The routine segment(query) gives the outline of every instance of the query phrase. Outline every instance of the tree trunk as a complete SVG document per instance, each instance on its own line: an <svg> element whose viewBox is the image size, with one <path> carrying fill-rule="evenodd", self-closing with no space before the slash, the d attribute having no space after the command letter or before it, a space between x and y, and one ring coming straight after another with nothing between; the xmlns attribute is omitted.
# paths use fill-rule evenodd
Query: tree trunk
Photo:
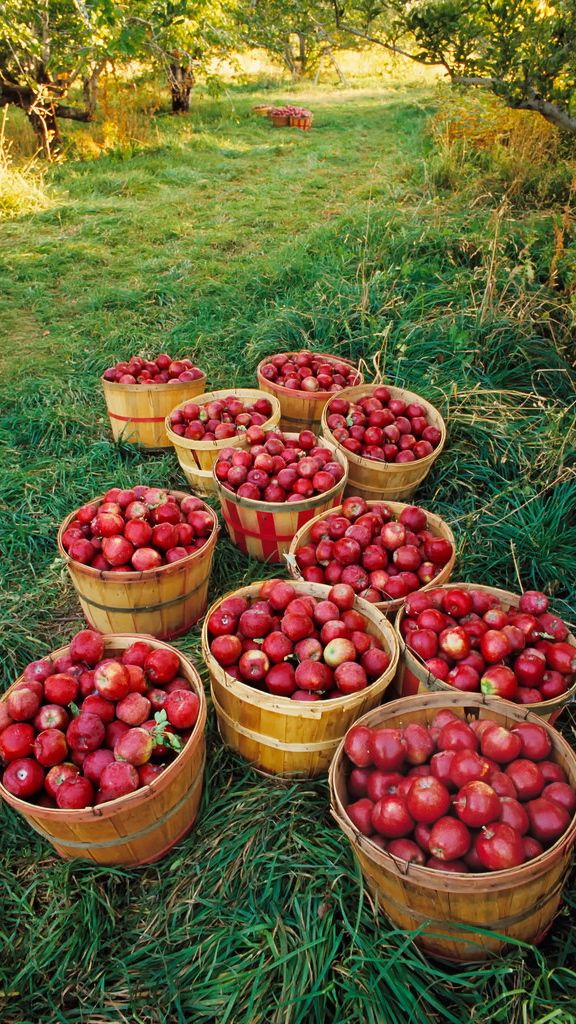
<svg viewBox="0 0 576 1024"><path fill-rule="evenodd" d="M306 39L305 35L301 32L298 32L298 53L299 73L302 77L305 75L307 68L307 62Z"/></svg>
<svg viewBox="0 0 576 1024"><path fill-rule="evenodd" d="M286 41L283 54L285 63L289 71L292 76L296 77L296 67L290 39L288 38Z"/></svg>
<svg viewBox="0 0 576 1024"><path fill-rule="evenodd" d="M99 78L106 64L106 61L101 61L94 67L89 75L83 81L83 92L85 107L89 121L94 117L97 107L98 98Z"/></svg>
<svg viewBox="0 0 576 1024"><path fill-rule="evenodd" d="M172 113L188 113L190 106L190 95L192 87L194 83L194 78L191 69L179 64L171 63L169 69L170 85L171 89L172 109Z"/></svg>
<svg viewBox="0 0 576 1024"><path fill-rule="evenodd" d="M44 157L50 161L55 160L63 147L54 105L37 97L26 111L27 116L36 135Z"/></svg>

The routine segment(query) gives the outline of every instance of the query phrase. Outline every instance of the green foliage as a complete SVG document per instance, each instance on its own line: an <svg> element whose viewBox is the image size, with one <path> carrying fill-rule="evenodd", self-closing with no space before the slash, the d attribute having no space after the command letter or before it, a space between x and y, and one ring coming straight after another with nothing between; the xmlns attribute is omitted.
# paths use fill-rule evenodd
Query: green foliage
<svg viewBox="0 0 576 1024"><path fill-rule="evenodd" d="M568 266L564 292L547 287L554 251L555 210L505 210L468 168L465 192L442 194L429 183L426 126L434 98L413 83L403 91L392 88L331 93L300 89L295 95L317 115L312 133L276 129L249 111L263 96L232 88L226 97L199 103L194 122L159 118L157 145L130 158L115 155L51 168L52 208L5 224L0 241L0 272L12 285L0 293L0 315L8 343L1 352L2 548L0 611L3 688L29 660L65 642L81 624L78 604L54 543L58 525L71 508L110 487L142 482L186 487L175 457L113 444L98 380L104 365L137 351L189 353L207 369L210 386L251 385L260 356L300 343L365 360L370 378L380 366L387 380L407 384L439 404L449 419L449 443L416 498L450 521L458 538L458 576L503 586L541 586L553 594L556 608L574 621L574 397L571 359L573 266ZM0 995L2 1024L214 1024L459 1024L470 1019L482 1023L575 1024L575 887L572 879L550 934L539 949L515 942L487 966L449 966L427 960L375 910L348 845L330 819L326 782L288 785L258 776L224 748L210 707L205 795L194 830L158 864L130 870L60 860L11 808L1 806L0 879L4 890ZM278 571L245 559L222 534L218 541L210 596ZM176 642L201 667L198 627ZM574 743L574 714L566 711L559 722Z"/></svg>
<svg viewBox="0 0 576 1024"><path fill-rule="evenodd" d="M326 3L305 0L253 0L247 4L241 3L234 6L235 16L239 25L240 37L249 45L262 47L285 63L289 71L294 75L305 74L314 71L326 43L327 36L323 26L326 13Z"/></svg>
<svg viewBox="0 0 576 1024"><path fill-rule="evenodd" d="M77 3L72 0L48 0L41 4L28 0L6 0L0 11L0 81L3 75L15 81L37 82L40 68L45 76L54 77L60 72L81 73L101 56L112 56L116 52L127 52L123 37L123 28L129 4L112 0L90 0L89 4Z"/></svg>
<svg viewBox="0 0 576 1024"><path fill-rule="evenodd" d="M555 112L542 106L542 102L551 104L567 117L555 120L570 132L576 132L576 124L571 109L576 88L576 0L553 0L544 4L539 0L481 0L472 4L454 0L394 0L382 5L368 0L353 0L344 6L339 21L342 27L377 38L386 46L404 48L415 60L444 66L452 79L481 79L511 105L539 111L554 120Z"/></svg>

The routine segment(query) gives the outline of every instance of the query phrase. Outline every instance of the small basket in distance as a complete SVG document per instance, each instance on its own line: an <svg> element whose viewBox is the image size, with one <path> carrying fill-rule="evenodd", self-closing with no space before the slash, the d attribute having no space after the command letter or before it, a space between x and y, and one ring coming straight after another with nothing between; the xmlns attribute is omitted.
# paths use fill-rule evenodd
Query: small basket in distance
<svg viewBox="0 0 576 1024"><path fill-rule="evenodd" d="M212 494L216 491L212 469L222 449L228 447L246 448L248 444L244 433L240 433L233 437L222 440L193 440L175 433L171 428L171 415L185 403L180 403L166 416L165 429L170 443L174 448L181 468L192 490L199 495ZM279 423L281 414L280 403L274 395L266 394L262 390L252 389L229 389L205 393L196 400L196 405L203 406L211 402L233 396L246 404L262 399L267 399L272 407L270 418L262 425L264 430L274 429Z"/></svg>
<svg viewBox="0 0 576 1024"><path fill-rule="evenodd" d="M322 435L344 452L349 462L349 474L347 494L357 494L368 500L393 500L402 501L410 497L427 476L435 461L441 453L446 441L446 426L440 412L429 402L419 395L401 388L386 385L393 398L397 398L409 403L419 404L424 407L429 423L440 430L441 438L437 446L431 454L411 462L391 463L365 458L345 449L334 437L327 423L329 412L329 403L325 405L322 414ZM364 385L345 389L333 396L353 403L373 393L379 385Z"/></svg>

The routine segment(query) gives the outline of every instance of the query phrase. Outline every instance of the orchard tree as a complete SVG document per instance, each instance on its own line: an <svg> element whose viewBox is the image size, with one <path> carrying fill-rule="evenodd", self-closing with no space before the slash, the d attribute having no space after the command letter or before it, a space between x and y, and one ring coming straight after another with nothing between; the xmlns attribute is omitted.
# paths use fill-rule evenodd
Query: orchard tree
<svg viewBox="0 0 576 1024"><path fill-rule="evenodd" d="M576 135L576 0L379 0L333 0L333 25L339 31L366 42L376 43L421 63L443 66L453 83L487 87L501 97L510 107L535 111L564 130Z"/></svg>
<svg viewBox="0 0 576 1024"><path fill-rule="evenodd" d="M61 148L59 118L92 121L96 107L98 77L108 62L119 63L139 59L162 67L170 82L174 109L187 109L193 77L192 69L215 52L217 39L226 43L220 4L209 0L0 0L0 106L15 104L24 110L37 136L42 152L51 160ZM71 88L79 82L83 84L83 105L74 107L65 102Z"/></svg>
<svg viewBox="0 0 576 1024"><path fill-rule="evenodd" d="M159 17L158 4L148 19L142 18L142 23L147 26L147 40L143 40L143 47L147 46L154 61L161 67L169 81L173 113L186 113L189 109L191 90L199 71L205 71L212 59L228 55L238 46L237 24L231 12L236 10L216 0L184 0L178 6L178 11L166 11Z"/></svg>
<svg viewBox="0 0 576 1024"><path fill-rule="evenodd" d="M324 0L248 0L235 6L235 13L240 32L240 37L245 44L262 48L284 63L290 73L296 78L307 75L316 70L321 59L326 56L332 63L342 82L343 76L333 52L338 46L337 33L331 23L333 12L332 5Z"/></svg>
<svg viewBox="0 0 576 1024"><path fill-rule="evenodd" d="M94 113L97 79L108 58L114 54L121 32L124 15L123 6L113 0L3 0L0 10L0 106L14 104L24 110L36 134L43 153L50 158L59 150L61 141L58 123L60 117L90 122ZM84 104L80 107L66 105L65 100L71 87L80 80L84 86Z"/></svg>

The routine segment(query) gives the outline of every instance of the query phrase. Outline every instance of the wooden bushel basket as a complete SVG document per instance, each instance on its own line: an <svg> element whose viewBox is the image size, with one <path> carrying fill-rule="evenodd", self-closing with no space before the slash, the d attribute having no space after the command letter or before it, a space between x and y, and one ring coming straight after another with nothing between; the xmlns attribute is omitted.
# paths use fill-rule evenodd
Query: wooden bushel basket
<svg viewBox="0 0 576 1024"><path fill-rule="evenodd" d="M142 384L121 384L101 379L105 399L114 439L137 444L145 448L168 448L172 445L167 436L165 426L166 415L177 405L190 400L204 393L206 382L206 374L194 381L148 385Z"/></svg>
<svg viewBox="0 0 576 1024"><path fill-rule="evenodd" d="M221 597L212 607L206 617L202 632L202 653L210 674L212 698L222 739L256 769L267 774L298 779L311 778L326 772L336 748L349 726L364 712L380 703L395 673L398 659L398 641L394 630L388 621L366 601L357 598L353 607L366 617L368 633L378 637L391 657L389 666L380 677L363 690L351 695L328 700L306 702L277 697L235 680L210 654L207 618L225 597ZM330 588L324 585L293 582L298 595L308 594L319 599L326 599ZM263 583L259 582L233 592L249 599L256 597Z"/></svg>
<svg viewBox="0 0 576 1024"><path fill-rule="evenodd" d="M151 783L130 794L99 805L78 810L40 807L14 796L0 784L0 796L25 818L29 825L52 845L58 854L67 859L79 857L103 865L140 865L159 860L191 829L196 818L202 794L205 757L206 700L200 678L195 667L177 650L181 665L180 674L190 682L200 701L199 716L191 736L174 761ZM136 641L144 639L155 648L165 649L166 645L152 638L139 635L104 635L107 657L119 654ZM66 654L70 648L64 647L52 653L54 658ZM12 687L1 698L6 699Z"/></svg>
<svg viewBox="0 0 576 1024"><path fill-rule="evenodd" d="M214 482L224 520L232 543L244 553L259 561L271 563L282 563L296 532L320 512L329 510L341 500L346 484L348 467L346 460L329 442L327 446L333 451L334 459L344 468L344 475L330 490L296 502L273 503L240 497L228 488L214 476ZM286 438L294 438L298 435L286 433Z"/></svg>
<svg viewBox="0 0 576 1024"><path fill-rule="evenodd" d="M99 570L71 559L63 547L62 536L75 516L75 512L68 516L59 529L57 541L59 553L65 561L87 622L97 631L111 633L144 633L163 639L172 639L187 632L206 611L211 566L219 529L216 513L207 504L205 508L213 518L213 530L203 547L184 558L158 568L140 572L120 573ZM183 492L169 491L181 499L185 497ZM101 496L94 501L103 501Z"/></svg>
<svg viewBox="0 0 576 1024"><path fill-rule="evenodd" d="M305 429L309 429L316 433L320 432L322 413L327 401L332 397L339 396L344 392L331 392L325 391L311 392L287 389L275 382L267 380L261 373L261 368L270 361L271 357L267 357L258 363L257 372L258 385L261 389L269 394L273 395L279 400L281 408L281 427L284 431L299 432ZM351 361L345 358L321 353L313 353L327 363L343 363L352 368L356 371L358 385L363 383L363 376ZM286 356L290 357L297 354L296 352L285 352Z"/></svg>
<svg viewBox="0 0 576 1024"><path fill-rule="evenodd" d="M195 441L176 434L170 427L170 415L185 402L172 408L166 417L165 430L170 443L174 448L182 470L190 486L195 493L203 495L214 493L216 489L212 469L222 449L229 447L245 448L248 446L244 432L234 437L221 440ZM198 405L202 406L210 402L232 396L248 404L263 398L269 400L272 407L272 415L262 426L266 430L276 429L280 420L280 404L274 396L257 389L228 389L205 393L196 400Z"/></svg>
<svg viewBox="0 0 576 1024"><path fill-rule="evenodd" d="M329 775L332 815L349 840L368 888L395 927L413 935L414 943L429 956L457 962L479 962L506 951L507 938L532 943L540 943L551 926L558 910L576 839L576 815L562 837L539 856L513 869L478 873L450 873L411 864L384 851L359 832L346 814L346 760L343 740L334 758ZM477 694L449 693L432 693L394 701L365 715L357 724L373 727L401 728L411 722L428 725L439 710L450 707L460 718L489 718L506 727L525 721L538 722L546 729L552 742L551 759L562 766L572 787L576 787L576 754L557 731L522 707Z"/></svg>
<svg viewBox="0 0 576 1024"><path fill-rule="evenodd" d="M448 563L441 569L433 581L422 586L418 592L436 588L450 579L456 560L455 539L448 525L439 517L424 509L427 519L427 527L433 535L447 540L452 544L453 553ZM342 506L338 506L320 514L305 524L294 537L286 558L290 575L295 579L303 579L295 558L297 548L308 543L313 525L331 515L337 515L341 513ZM374 607L389 616L402 606L405 599L401 598L375 603ZM391 509L397 519L407 504L388 501L386 503ZM368 501L367 504L369 509L382 502Z"/></svg>
<svg viewBox="0 0 576 1024"><path fill-rule="evenodd" d="M392 396L410 403L418 403L425 408L429 424L438 428L442 434L440 442L431 454L421 459L405 463L387 463L365 458L346 450L336 441L327 425L328 409L325 405L322 415L322 435L344 452L349 462L349 474L347 495L360 495L366 499L383 500L403 500L410 497L426 477L434 462L441 453L446 441L446 427L443 419L438 410L421 396L406 390L385 384ZM329 397L343 399L353 403L361 398L372 394L379 385L372 384L348 388Z"/></svg>
<svg viewBox="0 0 576 1024"><path fill-rule="evenodd" d="M397 676L394 682L394 689L399 698L432 691L454 693L454 688L444 681L432 675L419 657L406 646L400 629L405 613L405 607L400 607L396 615L395 626L399 640L401 652ZM532 712L540 718L553 723L566 705L576 700L576 681L570 689L558 697L545 701L520 706ZM448 590L456 588L466 590L474 589L494 595L500 600L505 610L519 605L520 597L510 592L496 588L468 583L451 583L438 589ZM576 638L569 633L568 641L576 646Z"/></svg>
<svg viewBox="0 0 576 1024"><path fill-rule="evenodd" d="M295 127L304 130L310 130L313 122L313 115L290 115L289 123L291 127Z"/></svg>

